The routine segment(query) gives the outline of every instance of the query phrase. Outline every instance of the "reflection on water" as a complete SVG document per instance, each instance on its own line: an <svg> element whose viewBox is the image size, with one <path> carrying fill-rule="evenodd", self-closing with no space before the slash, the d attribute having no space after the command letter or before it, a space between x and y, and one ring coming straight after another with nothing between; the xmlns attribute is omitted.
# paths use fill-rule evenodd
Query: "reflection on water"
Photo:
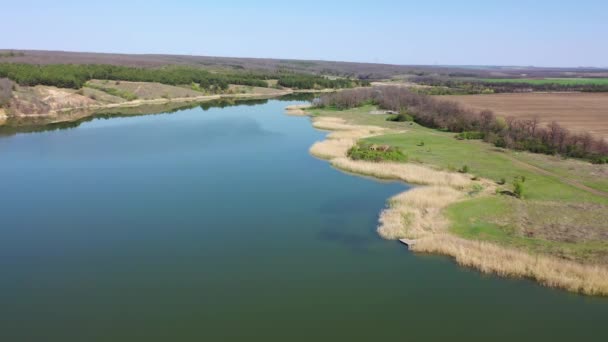
<svg viewBox="0 0 608 342"><path fill-rule="evenodd" d="M234 106L253 106L267 103L269 99L252 99L244 100L222 99L196 103L172 103L143 105L135 107L128 107L97 110L93 112L85 110L69 112L61 115L63 120L70 118L74 118L71 120L56 122L58 117L12 117L8 119L4 125L0 125L0 136L9 136L21 133L29 133L72 129L78 127L83 123L103 119L113 119L123 117L128 117L148 115L177 113L183 111L193 109L198 107L205 111L214 108L224 108Z"/></svg>
<svg viewBox="0 0 608 342"><path fill-rule="evenodd" d="M285 102L260 100L239 105L229 102L174 108L161 115L139 116L142 112L106 113L53 129L73 129L0 138L1 220L0 227L0 341L327 341L448 341L608 341L608 299L584 297L541 287L529 281L503 279L460 268L447 258L414 256L397 242L381 240L375 232L379 212L385 207L386 199L408 188L403 184L346 175L308 154L308 147L327 133L314 130L306 118L284 116ZM124 114L127 118L108 120Z"/></svg>
<svg viewBox="0 0 608 342"><path fill-rule="evenodd" d="M214 108L224 108L236 106L253 106L267 103L269 99L236 99L227 98L217 100L189 103L186 104L182 103L172 102L161 104L147 104L135 107L128 107L104 109L94 111L86 110L75 110L61 115L61 122L58 122L58 116L48 117L12 117L6 120L5 124L0 125L0 137L5 136L9 136L21 133L29 133L72 129L78 127L83 123L95 120L146 115L175 113L196 108L200 108L204 111ZM274 99L280 101L310 101L316 96L312 93L296 93L287 95Z"/></svg>

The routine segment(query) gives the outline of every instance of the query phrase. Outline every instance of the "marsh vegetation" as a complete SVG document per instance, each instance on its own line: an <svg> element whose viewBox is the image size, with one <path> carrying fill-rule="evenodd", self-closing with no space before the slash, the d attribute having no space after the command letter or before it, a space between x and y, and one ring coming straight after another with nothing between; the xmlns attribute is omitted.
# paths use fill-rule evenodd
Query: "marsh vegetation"
<svg viewBox="0 0 608 342"><path fill-rule="evenodd" d="M315 126L320 122L332 123L317 125L326 128L334 127L345 133L349 124L353 132L362 132L361 127L367 127L357 138L346 140L330 134L327 140L314 144L310 153L330 159L332 165L343 170L382 178L399 179L412 183L431 185L398 195L389 201L389 208L381 213L378 231L381 236L391 239L401 238L420 239L424 243L414 245L413 250L433 252L454 256L460 264L500 275L533 278L544 284L590 294L606 294L608 290L608 279L605 265L608 261L608 239L603 234L608 228L599 213L608 211L608 198L601 194L608 189L608 184L594 184L600 193L581 184L591 181L601 166L573 160L577 165L576 182L569 181L574 175L571 166L564 164L548 164L552 157L499 149L476 139L466 139L468 132L459 141L451 133L404 122L387 121L383 116L369 114L374 108L363 96L352 102L365 105L345 110L336 110L329 106L312 110ZM396 147L408 155L408 162L371 162L346 158L349 148L358 144ZM589 208L583 216L574 214L579 207ZM558 220L557 217L579 217L572 220ZM485 253L495 253L484 262ZM579 231L576 236L565 233ZM535 161L533 165L529 162L530 156ZM370 127L378 127L372 134Z"/></svg>

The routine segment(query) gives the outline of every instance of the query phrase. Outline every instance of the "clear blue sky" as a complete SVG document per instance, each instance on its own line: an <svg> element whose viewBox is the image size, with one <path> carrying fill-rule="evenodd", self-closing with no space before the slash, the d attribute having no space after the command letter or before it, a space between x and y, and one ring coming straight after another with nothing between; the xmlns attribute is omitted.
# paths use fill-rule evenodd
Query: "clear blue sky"
<svg viewBox="0 0 608 342"><path fill-rule="evenodd" d="M490 1L438 1L434 0L400 1L377 0L373 1L269 1L204 1L184 0L162 1L85 1L9 1L4 2L1 13L3 32L0 36L0 48L135 53L153 53L333 60L409 64L580 66L608 66L608 1L581 0L575 1Z"/></svg>

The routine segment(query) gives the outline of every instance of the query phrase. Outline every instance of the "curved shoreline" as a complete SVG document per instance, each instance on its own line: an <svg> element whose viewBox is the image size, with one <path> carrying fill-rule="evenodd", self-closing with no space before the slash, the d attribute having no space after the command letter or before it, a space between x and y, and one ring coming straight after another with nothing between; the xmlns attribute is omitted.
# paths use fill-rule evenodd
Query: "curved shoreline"
<svg viewBox="0 0 608 342"><path fill-rule="evenodd" d="M45 113L41 114L29 114L17 113L10 114L0 107L0 127L11 120L18 120L24 122L31 120L33 125L37 125L36 121L44 120L44 124L55 123L70 122L92 116L107 110L134 109L149 106L176 105L180 104L201 103L219 100L247 100L270 99L294 94L313 93L323 93L336 91L333 89L322 89L318 90L306 89L285 89L262 93L256 93L204 95L189 97L138 99L130 101L117 103L94 104L82 106L67 107L52 109Z"/></svg>
<svg viewBox="0 0 608 342"><path fill-rule="evenodd" d="M363 126L351 124L342 119L333 117L316 117L311 119L314 128L330 131L325 140L313 144L309 152L316 157L326 160L334 167L347 172L383 179L393 179L424 186L406 191L395 196L388 200L388 207L381 212L379 220L378 233L387 240L414 239L416 243L410 247L411 251L445 255L454 258L459 265L476 269L482 272L507 277L531 279L545 286L558 288L587 295L608 295L608 268L597 265L587 265L550 256L531 254L517 249L501 246L493 243L460 238L449 232L449 221L443 214L443 209L454 203L472 197L466 192L474 183L470 178L461 174L436 170L428 167L409 163L377 163L351 160L347 156L347 152L359 139L396 131L374 126ZM476 196L490 196L495 186L493 182L486 180L481 180L476 183L484 185L484 190ZM301 107L297 107L304 112L297 115L310 115Z"/></svg>

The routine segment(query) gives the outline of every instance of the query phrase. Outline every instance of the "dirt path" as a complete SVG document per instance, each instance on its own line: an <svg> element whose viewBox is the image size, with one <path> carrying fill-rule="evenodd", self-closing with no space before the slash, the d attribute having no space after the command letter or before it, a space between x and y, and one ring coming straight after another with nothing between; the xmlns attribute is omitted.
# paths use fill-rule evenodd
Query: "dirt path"
<svg viewBox="0 0 608 342"><path fill-rule="evenodd" d="M504 155L513 162L529 170L545 175L553 177L559 180L576 188L590 193L599 196L603 197L608 198L608 192L592 188L589 187L575 180L569 178L563 177L546 170L525 162L507 154Z"/></svg>
<svg viewBox="0 0 608 342"><path fill-rule="evenodd" d="M557 175L549 171L536 166L525 162L518 159L505 153L504 155L510 160L515 163L529 170L545 175L553 177L559 180L580 190L582 190L598 196L608 198L608 192L607 192L589 187L573 179ZM431 134L438 135L437 133L431 132Z"/></svg>

